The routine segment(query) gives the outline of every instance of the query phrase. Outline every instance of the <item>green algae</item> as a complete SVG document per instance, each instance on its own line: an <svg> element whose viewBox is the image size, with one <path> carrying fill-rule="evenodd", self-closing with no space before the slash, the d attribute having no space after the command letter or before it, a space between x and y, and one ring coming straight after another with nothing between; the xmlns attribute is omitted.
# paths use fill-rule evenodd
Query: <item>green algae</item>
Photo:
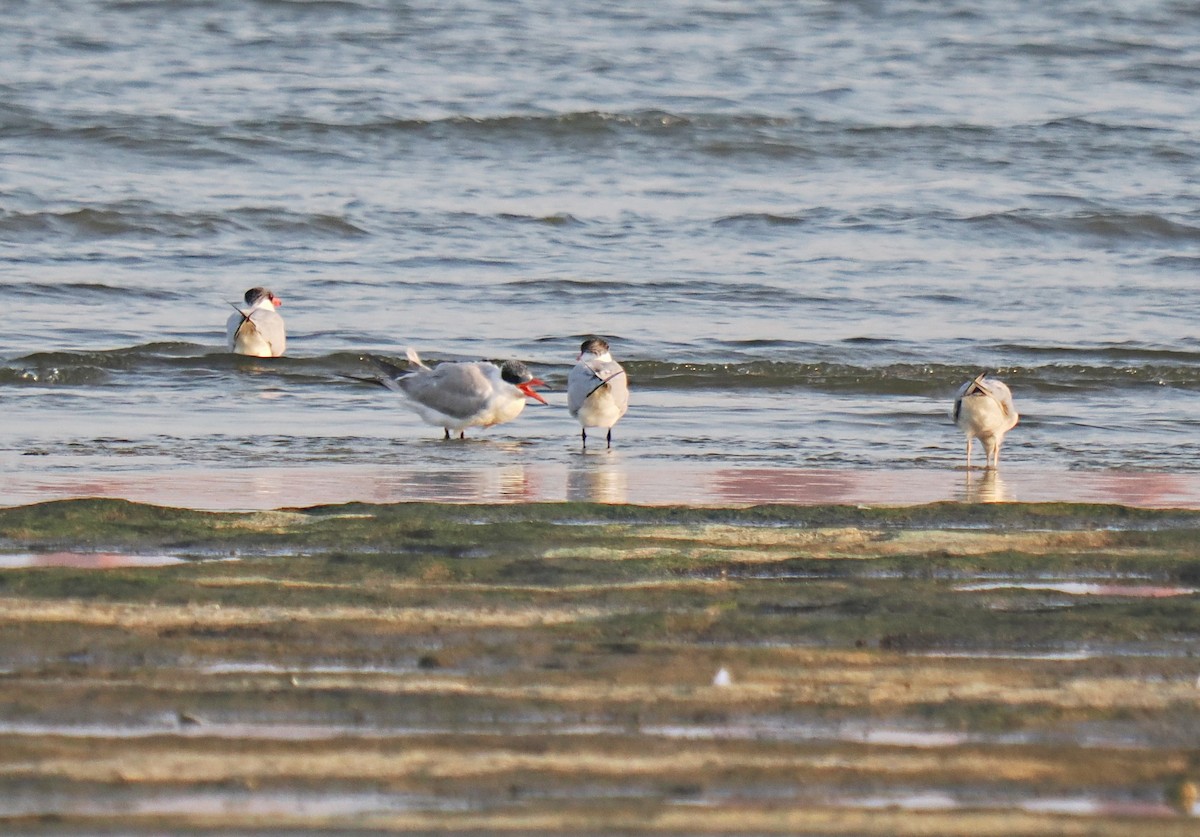
<svg viewBox="0 0 1200 837"><path fill-rule="evenodd" d="M654 507L580 503L472 505L409 503L382 505L348 504L271 512L237 513L200 512L105 499L82 499L0 509L0 538L15 543L51 545L84 544L137 545L144 548L197 545L208 548L272 546L342 548L385 543L439 543L445 547L474 540L463 530L485 525L514 543L534 543L547 539L568 541L582 527L607 527L614 534L632 527L655 525L691 527L719 524L748 527L904 529L1079 530L1125 530L1161 534L1175 530L1200 531L1200 512L1147 510L1121 506L1089 504L972 504L936 503L923 506L883 507L766 505L747 508Z"/></svg>
<svg viewBox="0 0 1200 837"><path fill-rule="evenodd" d="M916 786L997 806L1054 792L1175 799L1200 766L1197 596L1073 595L1019 585L1049 578L1188 587L1200 576L1200 515L1084 505L666 509L562 504L510 506L354 505L250 514L214 514L86 499L0 510L0 545L15 552L57 549L166 552L190 559L183 564L91 570L55 567L0 569L0 797L65 783L94 797L237 786L289 791L332 786L416 794L414 818L377 819L381 828L510 829L530 833L586 830L644 815L647 830L702 832L732 806L764 833L828 833L829 820L804 818L834 797ZM231 803L220 816L183 813L171 827L195 830L365 828L371 817L259 821ZM971 805L942 822L916 811L876 833L970 830ZM839 736L839 729L881 728L899 737L886 747ZM1146 821L1087 820L1091 834L1139 833ZM1025 812L1028 833L1056 833L1062 821ZM122 830L153 832L164 821L147 815L121 821ZM979 578L1012 580L1012 587L961 589ZM106 819L70 814L61 823L85 829ZM932 751L922 735L963 734ZM608 815L579 812L596 798L608 804ZM101 727L83 742L72 730L80 723ZM718 668L733 672L730 687L712 685ZM695 818L677 817L679 799L695 804Z"/></svg>

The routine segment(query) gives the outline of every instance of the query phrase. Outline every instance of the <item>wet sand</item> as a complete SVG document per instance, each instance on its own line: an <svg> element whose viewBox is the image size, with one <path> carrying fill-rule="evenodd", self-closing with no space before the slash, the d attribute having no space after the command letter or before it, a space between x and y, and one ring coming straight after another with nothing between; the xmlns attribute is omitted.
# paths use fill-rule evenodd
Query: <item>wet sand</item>
<svg viewBox="0 0 1200 837"><path fill-rule="evenodd" d="M92 499L0 510L0 609L0 829L7 833L262 833L698 834L1167 835L1196 833L1200 695L1197 664L1200 513L1082 505L780 506L739 509L523 503L356 505L224 515Z"/></svg>
<svg viewBox="0 0 1200 837"><path fill-rule="evenodd" d="M701 463L663 463L615 454L581 454L573 465L529 463L458 470L425 467L336 465L202 469L84 471L76 468L9 472L0 488L0 507L79 497L104 497L203 510L261 510L353 502L389 503L404 502L478 503L587 502L615 504L735 507L772 503L809 505L822 504L906 505L939 502L1049 502L1110 503L1149 508L1200 508L1200 473L1059 471L1027 467L1004 467L1000 472L980 470L812 470L731 467Z"/></svg>

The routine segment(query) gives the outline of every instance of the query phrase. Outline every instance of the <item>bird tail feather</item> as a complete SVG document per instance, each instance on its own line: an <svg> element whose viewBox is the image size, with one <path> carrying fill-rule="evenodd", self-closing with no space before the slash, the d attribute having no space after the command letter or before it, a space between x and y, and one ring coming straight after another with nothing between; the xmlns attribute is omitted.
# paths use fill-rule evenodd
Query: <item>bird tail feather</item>
<svg viewBox="0 0 1200 837"><path fill-rule="evenodd" d="M416 350L410 347L406 348L406 358L415 371L418 370L423 370L427 371L431 368L422 362Z"/></svg>
<svg viewBox="0 0 1200 837"><path fill-rule="evenodd" d="M983 384L984 379L988 373L985 371L982 372L975 378L965 394L969 395L976 394L990 394Z"/></svg>

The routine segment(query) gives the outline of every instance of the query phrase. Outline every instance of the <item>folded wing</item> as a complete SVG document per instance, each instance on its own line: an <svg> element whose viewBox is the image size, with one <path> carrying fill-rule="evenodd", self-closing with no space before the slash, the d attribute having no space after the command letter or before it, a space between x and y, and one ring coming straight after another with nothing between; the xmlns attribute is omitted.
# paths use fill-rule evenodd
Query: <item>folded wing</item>
<svg viewBox="0 0 1200 837"><path fill-rule="evenodd" d="M624 413L628 406L629 394L627 377L621 365L614 361L591 360L587 362L579 362L570 372L568 378L568 408L572 416L576 415L590 397L603 390L620 412Z"/></svg>

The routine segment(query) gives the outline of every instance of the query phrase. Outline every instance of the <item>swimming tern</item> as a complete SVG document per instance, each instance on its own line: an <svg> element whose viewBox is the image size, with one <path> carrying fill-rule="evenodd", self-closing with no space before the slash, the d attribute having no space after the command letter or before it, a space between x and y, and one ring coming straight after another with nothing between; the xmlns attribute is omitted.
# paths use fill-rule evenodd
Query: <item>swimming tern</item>
<svg viewBox="0 0 1200 837"><path fill-rule="evenodd" d="M286 333L283 319L276 310L283 302L269 290L260 286L245 291L244 300L248 308L244 309L234 305L235 313L231 314L227 322L227 338L230 351L243 355L258 357L278 357L284 354L286 346Z"/></svg>

